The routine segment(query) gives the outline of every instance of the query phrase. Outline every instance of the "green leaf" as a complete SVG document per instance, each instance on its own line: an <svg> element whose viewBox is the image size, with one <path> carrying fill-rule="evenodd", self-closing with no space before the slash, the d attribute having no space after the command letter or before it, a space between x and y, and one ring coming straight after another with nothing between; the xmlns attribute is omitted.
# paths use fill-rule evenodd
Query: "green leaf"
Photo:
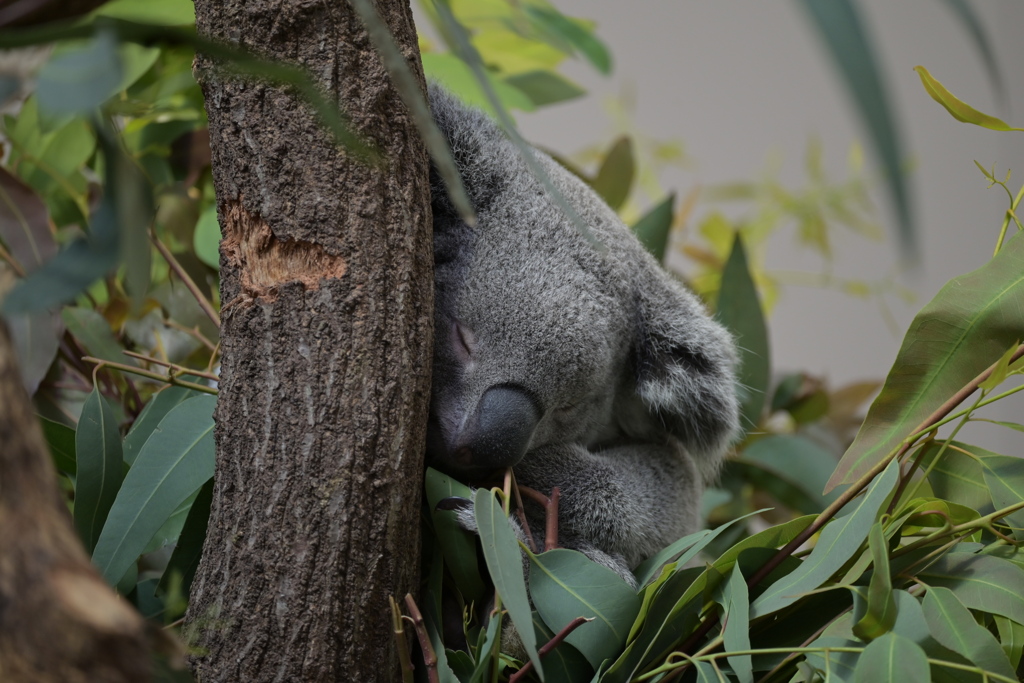
<svg viewBox="0 0 1024 683"><path fill-rule="evenodd" d="M637 578L638 586L646 586L660 571L662 566L673 560L678 566L683 566L710 544L721 534L736 523L767 510L762 509L747 514L720 525L713 530L702 530L689 535L671 544L643 562L634 569L634 574Z"/></svg>
<svg viewBox="0 0 1024 683"><path fill-rule="evenodd" d="M982 669L1013 679L1015 672L995 637L986 629L978 625L970 611L963 605L949 589L938 587L932 587L927 592L923 601L923 609L931 634L940 644L961 655Z"/></svg>
<svg viewBox="0 0 1024 683"><path fill-rule="evenodd" d="M675 195L673 192L649 211L632 227L634 233L644 246L655 258L659 263L663 263L674 218L674 209Z"/></svg>
<svg viewBox="0 0 1024 683"><path fill-rule="evenodd" d="M213 413L216 397L205 395L180 404L168 413L142 448L121 487L93 554L93 560L109 584L115 585L129 568L172 513L212 477L214 472Z"/></svg>
<svg viewBox="0 0 1024 683"><path fill-rule="evenodd" d="M932 463L942 447L942 443L933 441L926 444L921 463L921 470L932 469L927 479L936 497L978 510L991 503L991 498L988 486L984 479L983 468L978 459L964 452L973 448L958 442L951 442L944 451L940 460L932 467Z"/></svg>
<svg viewBox="0 0 1024 683"><path fill-rule="evenodd" d="M979 388L986 391L990 391L999 385L1007 378L1011 361L1019 346L1019 339L1011 345L995 364L991 373L986 379L979 384Z"/></svg>
<svg viewBox="0 0 1024 683"><path fill-rule="evenodd" d="M535 107L541 107L574 99L586 94L586 91L557 73L552 71L536 70L505 76L504 80L518 90L527 95Z"/></svg>
<svg viewBox="0 0 1024 683"><path fill-rule="evenodd" d="M78 239L61 251L43 267L19 282L4 299L2 309L8 315L49 309L69 301L94 281L112 269L117 263L118 255L115 250L93 248L86 239Z"/></svg>
<svg viewBox="0 0 1024 683"><path fill-rule="evenodd" d="M133 359L123 354L124 347L114 336L109 323L96 309L83 307L69 307L62 310L62 318L69 331L89 355L105 360L131 365L136 363Z"/></svg>
<svg viewBox="0 0 1024 683"><path fill-rule="evenodd" d="M47 206L35 191L5 169L0 168L0 240L25 272L30 272L41 265L56 253L57 246L50 228Z"/></svg>
<svg viewBox="0 0 1024 683"><path fill-rule="evenodd" d="M1016 128L1010 126L1002 120L979 111L959 99L947 90L943 84L932 76L924 66L917 66L913 68L918 74L926 91L934 100L940 104L958 121L969 123L996 131L1024 131L1024 128Z"/></svg>
<svg viewBox="0 0 1024 683"><path fill-rule="evenodd" d="M1002 650L1009 660L1014 669L1019 667L1024 649L1024 626L1014 621L998 615L993 615L993 619L996 624Z"/></svg>
<svg viewBox="0 0 1024 683"><path fill-rule="evenodd" d="M160 589L166 592L172 575L176 572L181 576L180 589L185 596L189 595L191 585L200 561L205 540L212 501L213 483L211 478L201 487L189 510L177 542L160 581Z"/></svg>
<svg viewBox="0 0 1024 683"><path fill-rule="evenodd" d="M755 441L742 451L740 461L755 465L770 472L799 489L815 503L818 511L824 510L838 495L838 491L826 496L821 493L836 464L833 456L819 445L803 436L795 435L773 435Z"/></svg>
<svg viewBox="0 0 1024 683"><path fill-rule="evenodd" d="M984 469L983 474L985 483L991 493L992 501L997 509L1006 508L1024 502L1024 460L1014 457L986 453L981 460ZM1018 529L1014 534L1020 535L1019 529L1024 528L1024 510L1019 510L1005 517L1005 521ZM973 448L977 452L984 452L983 449Z"/></svg>
<svg viewBox="0 0 1024 683"><path fill-rule="evenodd" d="M747 431L757 427L760 423L765 403L770 374L770 362L768 332L757 290L750 273L741 235L737 232L734 239L732 250L723 270L718 300L717 318L735 336L740 352L741 364L738 381L738 388L741 399L741 426Z"/></svg>
<svg viewBox="0 0 1024 683"><path fill-rule="evenodd" d="M853 634L865 642L869 642L892 630L897 618L897 606L893 595L888 556L888 546L881 523L874 523L869 534L869 547L872 559L873 569L867 594L867 602L865 613L853 626Z"/></svg>
<svg viewBox="0 0 1024 683"><path fill-rule="evenodd" d="M1019 306L1024 293L1024 240L1018 235L1008 241L994 258L982 268L952 280L943 287L932 301L920 311L909 328L895 362L878 397L874 401L854 442L843 457L829 482L829 487L853 482L901 444L906 437L920 427L925 419L975 377L997 360L1024 330L1024 307Z"/></svg>
<svg viewBox="0 0 1024 683"><path fill-rule="evenodd" d="M56 357L63 331L63 327L59 313L48 311L37 311L20 315L9 316L6 322L17 361L18 370L25 390L30 396L34 395Z"/></svg>
<svg viewBox="0 0 1024 683"><path fill-rule="evenodd" d="M912 641L895 634L889 633L873 641L865 649L858 660L855 668L853 680L857 683L931 683L931 678L927 657L921 648Z"/></svg>
<svg viewBox="0 0 1024 683"><path fill-rule="evenodd" d="M813 23L841 74L871 139L876 154L881 163L889 192L897 211L901 244L906 252L912 254L916 249L910 197L902 168L904 158L903 145L889 101L888 93L877 65L871 39L866 27L861 20L856 4L851 0L799 0L799 4Z"/></svg>
<svg viewBox="0 0 1024 683"><path fill-rule="evenodd" d="M929 567L921 571L920 576L923 582L932 587L944 587L950 589L962 603L969 608L1003 616L1019 623L1024 623L1024 600L1019 587L1024 585L1024 569L1004 559L989 555L977 555L965 553L951 553L940 558Z"/></svg>
<svg viewBox="0 0 1024 683"><path fill-rule="evenodd" d="M749 625L749 601L746 581L737 564L731 572L728 581L722 584L716 592L716 601L722 605L725 611L723 618L724 623L723 634L725 652L750 649ZM751 656L747 654L727 657L740 683L753 683L753 673Z"/></svg>
<svg viewBox="0 0 1024 683"><path fill-rule="evenodd" d="M552 7L547 7L530 4L522 5L528 16L540 25L564 40L576 50L580 52L589 62L603 74L608 75L611 70L611 56L604 44L582 22L570 18L562 14Z"/></svg>
<svg viewBox="0 0 1024 683"><path fill-rule="evenodd" d="M594 669L580 651L565 641L563 641L545 655L545 683L585 683L591 680L594 674ZM535 628L538 641L547 643L556 635L544 622L536 610L533 614Z"/></svg>
<svg viewBox="0 0 1024 683"><path fill-rule="evenodd" d="M635 175L635 163L632 142L628 136L621 136L615 140L605 156L603 161L591 186L613 210L618 210L628 197Z"/></svg>
<svg viewBox="0 0 1024 683"><path fill-rule="evenodd" d="M56 468L72 477L76 475L76 435L75 430L68 426L39 416L40 421L44 436L54 461Z"/></svg>
<svg viewBox="0 0 1024 683"><path fill-rule="evenodd" d="M612 653L620 651L625 644L631 626L640 608L640 598L615 572L592 561L581 553L566 549L556 549L536 555L530 554L530 593L537 609L544 621L552 631L558 632L576 618L582 616L594 620L579 627L567 636L566 640L582 653L595 669Z"/></svg>
<svg viewBox="0 0 1024 683"><path fill-rule="evenodd" d="M111 30L97 31L93 38L65 49L54 55L41 70L38 77L37 93L40 109L54 115L91 112L118 91L124 71L117 49L118 45L116 36Z"/></svg>
<svg viewBox="0 0 1024 683"><path fill-rule="evenodd" d="M857 502L853 510L845 516L834 520L824 527L814 548L798 569L771 585L752 605L752 617L759 617L778 610L796 601L802 594L815 590L825 582L860 549L887 498L897 482L899 474L899 462L894 459L869 487L866 495Z"/></svg>
<svg viewBox="0 0 1024 683"><path fill-rule="evenodd" d="M833 636L823 636L810 643L807 647L820 648L824 650L820 653L807 653L806 660L809 664L824 675L828 673L827 681L844 683L853 680L854 670L858 660L858 654L849 652L824 651L825 648L856 647L862 647L862 643L844 638Z"/></svg>
<svg viewBox="0 0 1024 683"><path fill-rule="evenodd" d="M211 205L201 215L195 227L193 238L193 245L196 256L204 263L214 269L219 269L219 247L222 236L217 216L216 206Z"/></svg>
<svg viewBox="0 0 1024 683"><path fill-rule="evenodd" d="M130 428L123 442L123 449L125 462L130 465L134 463L142 447L154 432L167 413L179 404L189 399L202 396L201 392L177 386L168 386L158 392L151 398Z"/></svg>
<svg viewBox="0 0 1024 683"><path fill-rule="evenodd" d="M443 499L453 497L473 499L473 492L470 488L428 466L425 476L425 487L427 499L438 543L444 558L444 562L454 578L456 586L467 602L484 600L486 588L478 565L476 539L459 524L456 513L452 511L437 510L436 506Z"/></svg>
<svg viewBox="0 0 1024 683"><path fill-rule="evenodd" d="M477 82L471 69L463 61L453 54L447 53L427 53L422 55L423 68L427 77L438 81L468 104L489 113L493 116L495 113L484 91ZM490 72L486 72L487 79L505 108L513 108L525 111L533 111L535 106L529 96L505 80L498 78Z"/></svg>
<svg viewBox="0 0 1024 683"><path fill-rule="evenodd" d="M95 386L84 403L76 434L76 469L74 515L75 526L87 552L91 553L101 535L102 529L122 484L123 470L121 442L117 424L112 410Z"/></svg>
<svg viewBox="0 0 1024 683"><path fill-rule="evenodd" d="M523 645L543 681L543 671L537 651L535 634L532 623L531 610L523 570L523 561L517 540L501 507L490 490L478 488L474 495L474 512L484 556L492 582L521 638Z"/></svg>
<svg viewBox="0 0 1024 683"><path fill-rule="evenodd" d="M95 12L93 16L103 16L151 25L170 26L181 26L195 23L194 3L189 0L113 0L104 4Z"/></svg>

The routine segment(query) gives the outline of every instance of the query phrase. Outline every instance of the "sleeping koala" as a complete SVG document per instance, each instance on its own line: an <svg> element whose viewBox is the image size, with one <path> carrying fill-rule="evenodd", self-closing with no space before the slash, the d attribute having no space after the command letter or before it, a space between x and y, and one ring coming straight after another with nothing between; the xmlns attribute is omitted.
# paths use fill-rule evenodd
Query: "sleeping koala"
<svg viewBox="0 0 1024 683"><path fill-rule="evenodd" d="M434 84L428 92L434 118L447 139L478 218L475 228L459 219L436 172L432 172L436 306L432 396L428 434L428 464L468 483L487 481L504 468L513 466L518 482L547 494L560 487L559 542L614 570L635 585L630 569L668 544L699 528L700 497L737 429L738 411L734 385L735 350L729 333L707 316L697 298L664 272L612 210L579 179L545 155L536 153L539 163L603 248L595 246L551 199L496 123ZM542 534L542 520L530 527Z"/></svg>

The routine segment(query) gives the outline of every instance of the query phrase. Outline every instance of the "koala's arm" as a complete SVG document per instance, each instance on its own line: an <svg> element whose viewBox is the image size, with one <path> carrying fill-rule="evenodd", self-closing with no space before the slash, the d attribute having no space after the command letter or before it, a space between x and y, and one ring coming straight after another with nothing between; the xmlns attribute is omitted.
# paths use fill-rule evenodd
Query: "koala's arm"
<svg viewBox="0 0 1024 683"><path fill-rule="evenodd" d="M666 444L637 443L621 445L592 452L580 445L568 444L543 447L529 452L515 468L517 482L548 495L555 485L560 489L559 518L559 546L581 551L593 560L614 570L632 585L636 582L630 570L657 551L699 527L699 506L703 483L696 466L677 441L669 437ZM534 504L526 503L532 531L542 545L543 539L543 516Z"/></svg>

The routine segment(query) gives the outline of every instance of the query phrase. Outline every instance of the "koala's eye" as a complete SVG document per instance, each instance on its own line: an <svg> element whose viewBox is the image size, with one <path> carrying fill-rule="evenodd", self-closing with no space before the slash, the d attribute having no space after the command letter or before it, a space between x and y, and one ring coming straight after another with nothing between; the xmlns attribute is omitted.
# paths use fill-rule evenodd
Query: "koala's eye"
<svg viewBox="0 0 1024 683"><path fill-rule="evenodd" d="M572 413L579 405L579 403L574 403L570 404L567 404L555 409L554 411L556 415L560 416L564 416Z"/></svg>
<svg viewBox="0 0 1024 683"><path fill-rule="evenodd" d="M457 356L464 361L469 361L472 357L476 342L472 331L468 328L456 321L452 325L452 333L451 331L452 342Z"/></svg>

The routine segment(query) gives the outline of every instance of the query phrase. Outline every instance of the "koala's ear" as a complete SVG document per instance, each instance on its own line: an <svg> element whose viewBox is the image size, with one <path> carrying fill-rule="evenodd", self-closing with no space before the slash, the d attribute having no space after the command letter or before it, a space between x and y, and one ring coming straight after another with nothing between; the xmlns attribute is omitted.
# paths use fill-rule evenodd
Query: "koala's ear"
<svg viewBox="0 0 1024 683"><path fill-rule="evenodd" d="M735 436L738 426L738 406L735 382L736 351L731 336L722 326L708 317L697 297L659 270L637 286L638 312L635 348L636 392L653 416L664 424L667 430L681 441L693 458L706 479L714 478L724 451Z"/></svg>

